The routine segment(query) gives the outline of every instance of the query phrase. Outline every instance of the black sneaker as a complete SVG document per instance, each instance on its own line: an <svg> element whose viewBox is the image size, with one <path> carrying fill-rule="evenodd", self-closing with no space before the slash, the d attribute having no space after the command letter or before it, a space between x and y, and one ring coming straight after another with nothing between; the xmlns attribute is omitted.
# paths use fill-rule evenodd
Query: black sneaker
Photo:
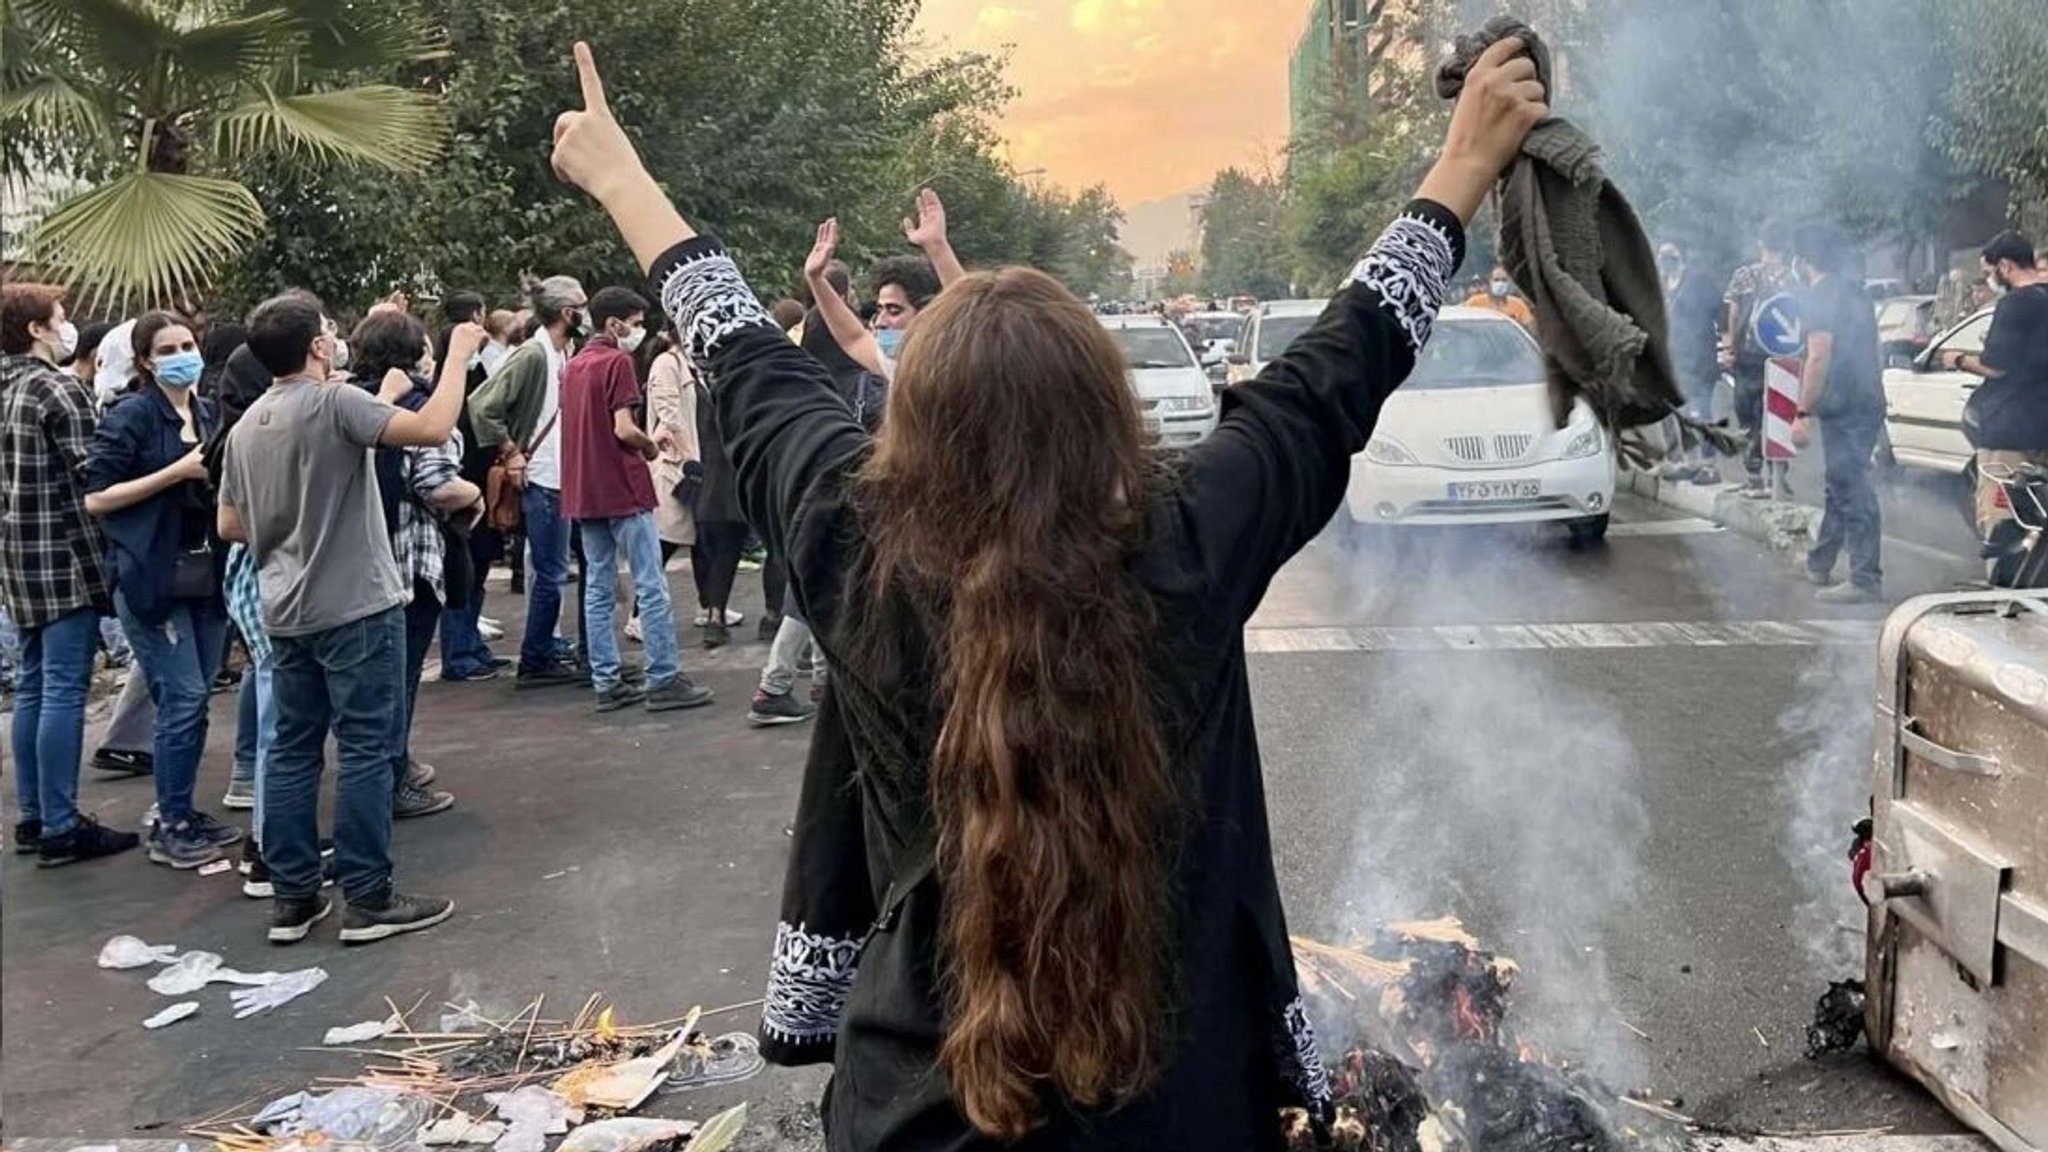
<svg viewBox="0 0 2048 1152"><path fill-rule="evenodd" d="M748 717L749 723L756 727L778 726L803 722L815 715L816 707L796 698L794 693L775 694L758 690L753 697Z"/></svg>
<svg viewBox="0 0 2048 1152"><path fill-rule="evenodd" d="M589 683L589 674L561 661L552 661L538 666L521 665L515 683L516 689L523 690L576 685L585 685Z"/></svg>
<svg viewBox="0 0 2048 1152"><path fill-rule="evenodd" d="M217 847L230 847L240 842L245 838L245 834L241 829L225 824L203 812L194 809L190 818L191 825Z"/></svg>
<svg viewBox="0 0 2048 1152"><path fill-rule="evenodd" d="M452 793L444 791L432 791L402 784L394 796L393 819L421 817L445 811L454 805L455 799Z"/></svg>
<svg viewBox="0 0 2048 1152"><path fill-rule="evenodd" d="M311 898L275 899L267 939L274 944L291 944L305 939L314 925L332 912L332 899L324 895L316 895Z"/></svg>
<svg viewBox="0 0 2048 1152"><path fill-rule="evenodd" d="M139 846L140 837L134 833L120 832L103 827L92 817L81 815L75 825L64 833L42 836L39 841L39 867L55 867L115 855Z"/></svg>
<svg viewBox="0 0 2048 1152"><path fill-rule="evenodd" d="M13 837L14 853L21 855L33 855L39 853L42 834L42 822L38 819L18 821L14 826Z"/></svg>
<svg viewBox="0 0 2048 1152"><path fill-rule="evenodd" d="M135 776L145 776L153 774L153 753L149 751L112 749L103 747L94 752L90 766L96 770L118 775Z"/></svg>
<svg viewBox="0 0 2048 1152"><path fill-rule="evenodd" d="M339 938L345 944L364 944L404 933L428 929L448 919L453 910L453 902L444 898L410 896L393 892L379 905L349 904Z"/></svg>
<svg viewBox="0 0 2048 1152"><path fill-rule="evenodd" d="M149 860L180 870L196 869L221 857L223 847L191 819L168 828L159 821L152 830L147 847Z"/></svg>
<svg viewBox="0 0 2048 1152"><path fill-rule="evenodd" d="M660 712L701 707L710 704L716 695L709 687L697 685L686 676L679 673L674 679L662 685L646 690L646 710L650 712Z"/></svg>
<svg viewBox="0 0 2048 1152"><path fill-rule="evenodd" d="M757 630L757 637L761 642L772 643L780 629L782 618L780 614L765 614L759 623Z"/></svg>
<svg viewBox="0 0 2048 1152"><path fill-rule="evenodd" d="M714 622L703 625L703 647L707 650L714 650L727 644L730 639L730 628L727 624Z"/></svg>
<svg viewBox="0 0 2048 1152"><path fill-rule="evenodd" d="M647 699L648 693L644 687L632 680L623 680L607 689L597 693L596 711L600 713L612 712Z"/></svg>

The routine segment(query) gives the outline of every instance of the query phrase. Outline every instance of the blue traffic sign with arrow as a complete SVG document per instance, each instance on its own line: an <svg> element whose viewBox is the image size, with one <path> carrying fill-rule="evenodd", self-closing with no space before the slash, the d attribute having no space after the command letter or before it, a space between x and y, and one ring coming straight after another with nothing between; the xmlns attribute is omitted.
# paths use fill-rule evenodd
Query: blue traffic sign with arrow
<svg viewBox="0 0 2048 1152"><path fill-rule="evenodd" d="M1804 329L1800 303L1793 293L1780 293L1766 299L1756 307L1752 323L1756 342L1769 356L1798 356L1804 351Z"/></svg>

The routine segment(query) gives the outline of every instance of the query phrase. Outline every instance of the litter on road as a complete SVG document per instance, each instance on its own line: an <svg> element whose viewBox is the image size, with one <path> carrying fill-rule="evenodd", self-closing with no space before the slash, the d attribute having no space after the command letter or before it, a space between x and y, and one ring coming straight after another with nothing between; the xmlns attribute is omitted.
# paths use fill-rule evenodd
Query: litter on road
<svg viewBox="0 0 2048 1152"><path fill-rule="evenodd" d="M201 1006L195 1001L182 1001L166 1008L143 1021L144 1029L153 1030L163 1028L197 1014Z"/></svg>
<svg viewBox="0 0 2048 1152"><path fill-rule="evenodd" d="M122 970L146 967L155 964L169 964L177 955L176 945L150 945L133 936L118 935L108 940L99 953L97 963L100 968Z"/></svg>

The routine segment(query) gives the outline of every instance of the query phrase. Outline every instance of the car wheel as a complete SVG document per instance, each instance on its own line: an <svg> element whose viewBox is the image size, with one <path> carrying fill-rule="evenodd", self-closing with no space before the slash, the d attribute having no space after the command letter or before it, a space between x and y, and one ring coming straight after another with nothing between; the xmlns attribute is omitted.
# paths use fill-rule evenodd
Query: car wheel
<svg viewBox="0 0 2048 1152"><path fill-rule="evenodd" d="M1567 525L1572 543L1576 546L1590 546L1599 544L1606 538L1610 525L1611 517L1608 513L1571 521Z"/></svg>

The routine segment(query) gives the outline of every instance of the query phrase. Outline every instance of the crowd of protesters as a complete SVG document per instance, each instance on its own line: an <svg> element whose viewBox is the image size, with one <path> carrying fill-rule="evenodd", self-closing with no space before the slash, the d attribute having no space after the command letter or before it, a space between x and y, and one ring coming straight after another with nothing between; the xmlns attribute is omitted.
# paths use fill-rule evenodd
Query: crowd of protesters
<svg viewBox="0 0 2048 1152"><path fill-rule="evenodd" d="M746 718L759 727L812 718L828 674L803 619L787 605L788 572L748 525L709 389L642 294L554 275L521 286L519 308L494 309L480 292L450 293L432 331L402 292L375 303L345 335L322 300L298 291L263 301L239 324L163 311L78 328L61 288L10 283L0 304L0 645L14 699L12 738L20 813L12 848L49 868L141 849L151 862L186 871L235 855L247 896L272 900L271 941L293 943L334 909L325 888L341 888L344 941L362 943L441 922L453 905L393 886L392 822L445 812L456 800L411 751L419 685L438 643L438 678L451 683L510 679L514 690L586 687L598 712L690 710L714 699L684 671L684 625L666 578L671 561L687 553L702 647L724 647L744 618L730 603L741 570L761 570L767 608L757 630L768 651ZM947 241L943 204L926 192L905 236L925 254L880 260L864 308L828 220L805 270L802 298L771 307L788 338L814 354L863 426L879 427L901 338L945 284L965 273ZM111 829L78 807L81 765L108 775L151 777L156 795L139 831ZM209 696L237 690L230 779L218 807L252 814L246 829L212 814L196 786L211 734ZM505 628L485 611L492 566L508 566L526 604L516 657L492 650ZM85 709L96 669L130 667L100 746L85 756ZM337 745L332 838L315 825L328 738ZM621 640L641 647L645 665L624 659Z"/></svg>

